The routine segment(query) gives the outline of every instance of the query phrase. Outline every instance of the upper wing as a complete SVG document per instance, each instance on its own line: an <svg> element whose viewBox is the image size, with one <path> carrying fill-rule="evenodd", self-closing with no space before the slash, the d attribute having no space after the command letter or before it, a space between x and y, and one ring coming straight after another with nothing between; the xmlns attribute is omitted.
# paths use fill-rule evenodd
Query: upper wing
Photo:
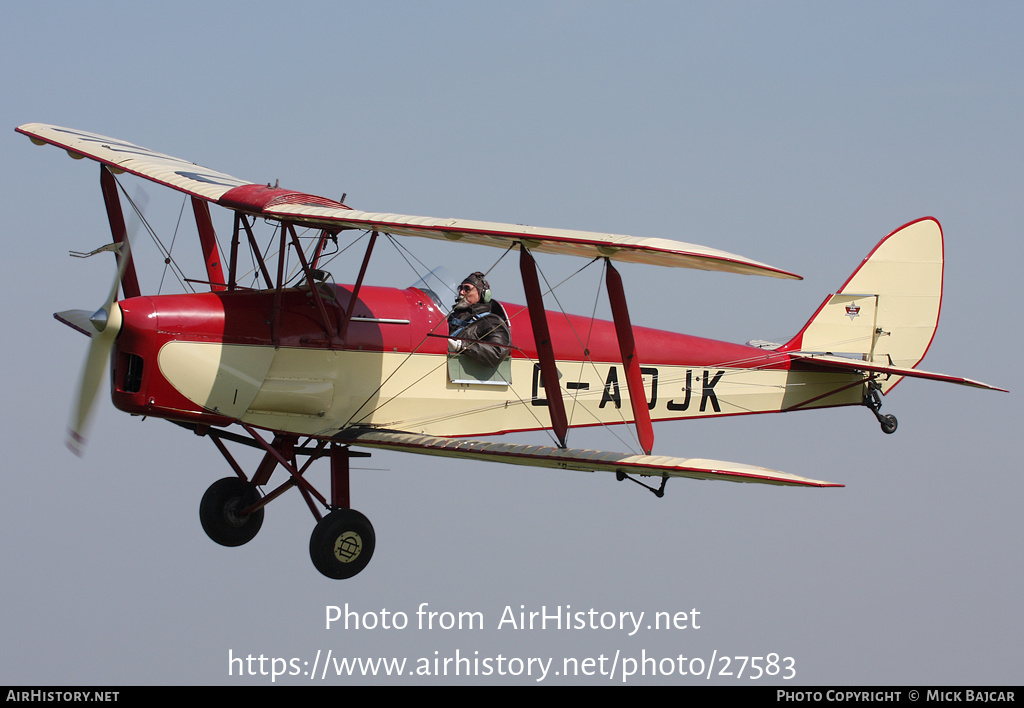
<svg viewBox="0 0 1024 708"><path fill-rule="evenodd" d="M209 201L216 201L233 188L251 183L194 164L188 161L158 153L127 142L78 130L40 124L25 124L15 130L26 135L36 144L41 145L48 143L65 149L72 158L79 159L87 157L108 165L116 171L127 172Z"/></svg>
<svg viewBox="0 0 1024 708"><path fill-rule="evenodd" d="M534 251L591 258L606 257L617 261L797 279L801 276L741 256L702 246L665 239L455 219L444 219L358 211L331 200L302 193L255 184L126 142L82 131L40 124L26 124L15 129L41 145L47 143L62 147L74 158L89 157L117 170L128 172L203 199L262 216L322 227L364 229L400 235L433 238L506 248L519 243Z"/></svg>
<svg viewBox="0 0 1024 708"><path fill-rule="evenodd" d="M589 471L604 471L653 476L682 477L793 486L840 487L845 485L809 479L761 467L704 459L688 459L662 456L629 454L586 450L444 438L381 430L349 429L335 436L335 440L359 447L390 449L408 452L532 466Z"/></svg>
<svg viewBox="0 0 1024 708"><path fill-rule="evenodd" d="M446 219L365 212L331 206L290 204L268 207L263 213L290 220L380 231L400 235L424 237L507 248L520 241L532 251L590 258L606 257L616 261L796 279L800 276L741 256L702 246L662 238L643 238L623 235L456 219Z"/></svg>

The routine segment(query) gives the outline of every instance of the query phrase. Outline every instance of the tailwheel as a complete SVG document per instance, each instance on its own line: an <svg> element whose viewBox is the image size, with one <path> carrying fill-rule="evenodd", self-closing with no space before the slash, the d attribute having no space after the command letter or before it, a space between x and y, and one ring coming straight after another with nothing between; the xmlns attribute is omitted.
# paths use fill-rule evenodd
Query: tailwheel
<svg viewBox="0 0 1024 708"><path fill-rule="evenodd" d="M248 514L241 513L260 499L259 493L254 486L237 477L230 477L219 480L210 486L203 497L200 506L200 519L204 530L211 540L221 545L231 547L241 546L253 539L261 528L265 512L262 507Z"/></svg>
<svg viewBox="0 0 1024 708"><path fill-rule="evenodd" d="M329 578L342 579L353 577L366 567L372 557L375 546L375 534L372 524L364 515L357 511L345 508L339 508L330 512L319 521L313 530L310 541L310 555L313 563L317 570Z"/></svg>
<svg viewBox="0 0 1024 708"><path fill-rule="evenodd" d="M882 431L886 434L892 434L897 431L898 424L897 419L894 415L888 414L882 414L880 411L882 404L880 393L880 387L878 383L872 380L867 383L867 391L863 399L863 404L872 411L879 423Z"/></svg>
<svg viewBox="0 0 1024 708"><path fill-rule="evenodd" d="M882 431L887 434L891 434L896 431L898 424L896 417L893 415L889 414L880 417L879 419Z"/></svg>

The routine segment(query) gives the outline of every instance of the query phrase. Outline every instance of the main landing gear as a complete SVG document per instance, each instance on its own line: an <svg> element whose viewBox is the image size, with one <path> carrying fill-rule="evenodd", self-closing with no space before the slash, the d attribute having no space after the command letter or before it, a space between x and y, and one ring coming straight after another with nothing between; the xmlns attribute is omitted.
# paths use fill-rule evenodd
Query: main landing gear
<svg viewBox="0 0 1024 708"><path fill-rule="evenodd" d="M897 431L898 422L895 416L890 414L884 416L880 411L882 404L880 392L880 386L875 380L870 380L867 385L868 389L863 400L863 404L873 412L880 424L882 431L887 434L891 434Z"/></svg>
<svg viewBox="0 0 1024 708"><path fill-rule="evenodd" d="M204 530L211 539L221 545L229 547L241 546L253 539L262 526L264 515L263 506L255 507L261 498L255 486L238 477L229 477L216 481L205 493L200 504L200 520Z"/></svg>
<svg viewBox="0 0 1024 708"><path fill-rule="evenodd" d="M368 518L349 506L349 457L368 457L369 453L352 451L347 446L325 440L315 441L311 439L300 447L296 436L279 434L268 444L251 426L243 425L251 438L203 426L187 426L197 434L210 437L238 476L220 479L208 488L200 504L200 520L206 534L218 544L231 547L244 545L254 538L262 526L265 506L292 487L298 487L317 522L310 537L309 552L314 566L324 575L333 579L350 578L362 571L371 560L375 547L375 532ZM226 440L265 450L265 456L250 480L246 476L225 445ZM322 457L331 457L331 492L329 501L312 486L303 476L313 461ZM264 493L260 491L279 464L289 473L289 478L274 490ZM297 463L298 456L309 456L301 468Z"/></svg>
<svg viewBox="0 0 1024 708"><path fill-rule="evenodd" d="M310 539L310 556L315 567L325 576L336 579L344 579L356 575L370 562L375 546L375 535L374 530L368 519L360 512L350 509L336 509L325 516L316 524Z"/></svg>

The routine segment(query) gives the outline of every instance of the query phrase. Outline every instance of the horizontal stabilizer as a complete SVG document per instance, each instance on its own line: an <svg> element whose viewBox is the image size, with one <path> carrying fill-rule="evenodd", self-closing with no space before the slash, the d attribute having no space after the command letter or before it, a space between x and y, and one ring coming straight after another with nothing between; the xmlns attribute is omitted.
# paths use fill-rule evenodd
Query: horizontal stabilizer
<svg viewBox="0 0 1024 708"><path fill-rule="evenodd" d="M828 370L837 368L848 369L898 376L906 376L941 381L979 388L1006 392L1008 390L970 379L925 371L913 368L900 367L829 355L794 352L789 353L796 360L815 368L819 368Z"/></svg>
<svg viewBox="0 0 1024 708"><path fill-rule="evenodd" d="M94 313L83 310L77 309L54 313L54 318L59 321L81 333L91 337L96 330L90 319Z"/></svg>
<svg viewBox="0 0 1024 708"><path fill-rule="evenodd" d="M584 471L602 471L653 476L684 477L698 479L794 486L840 487L845 485L809 479L761 467L714 460L608 452L445 438L371 429L352 428L335 435L334 441L356 446L503 463Z"/></svg>

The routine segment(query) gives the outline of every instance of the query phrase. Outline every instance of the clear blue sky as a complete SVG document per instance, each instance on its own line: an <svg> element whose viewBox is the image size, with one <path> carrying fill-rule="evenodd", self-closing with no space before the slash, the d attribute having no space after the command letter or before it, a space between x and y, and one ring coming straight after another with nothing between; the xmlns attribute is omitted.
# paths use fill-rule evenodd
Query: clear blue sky
<svg viewBox="0 0 1024 708"><path fill-rule="evenodd" d="M4 250L0 275L8 315L3 360L5 482L1 505L0 684L269 684L269 677L229 677L228 653L312 660L317 651L364 657L535 657L630 657L793 656L798 684L1019 684L1021 526L1019 322L1024 103L1024 11L1018 3L344 2L96 3L4 3L0 35ZM115 136L244 178L322 194L368 210L469 218L672 238L733 251L804 275L804 282L624 267L634 323L735 341L791 336L885 234L918 216L936 216L946 235L946 289L939 331L922 367L1009 387L1006 395L920 381L904 381L884 403L901 420L897 435L884 436L866 409L656 425L656 452L747 462L847 484L844 489L810 490L673 481L662 500L612 477L379 454L353 475L353 502L376 526L379 547L370 568L351 582L329 582L312 568L307 551L312 520L298 496L274 502L258 539L240 549L223 549L205 538L196 513L204 489L230 471L212 445L161 421L129 418L102 401L87 456L75 459L61 443L86 340L51 319L56 310L93 307L105 295L111 265L67 258L67 250L90 250L109 239L94 166L33 145L12 128L36 120ZM639 613L700 611L700 630L498 630L502 612L522 606ZM477 611L486 618L485 630L326 630L325 606L347 604L361 612ZM444 262L456 275L492 263L498 251L405 243L427 262ZM374 284L405 286L417 278L394 252L382 248L368 274ZM173 235L181 198L148 187L156 229ZM595 276L559 292L566 310L589 314L598 285ZM478 679L406 676L377 683L533 683L525 675ZM516 267L504 263L491 280L500 297L522 302ZM572 445L620 449L609 435L584 430ZM554 259L540 265L556 279L582 264ZM609 678L549 676L544 683L609 684ZM632 683L696 683L697 678L673 676L632 678ZM299 676L277 683L356 683ZM334 276L351 281L359 265L350 262ZM711 683L747 683L715 675Z"/></svg>

